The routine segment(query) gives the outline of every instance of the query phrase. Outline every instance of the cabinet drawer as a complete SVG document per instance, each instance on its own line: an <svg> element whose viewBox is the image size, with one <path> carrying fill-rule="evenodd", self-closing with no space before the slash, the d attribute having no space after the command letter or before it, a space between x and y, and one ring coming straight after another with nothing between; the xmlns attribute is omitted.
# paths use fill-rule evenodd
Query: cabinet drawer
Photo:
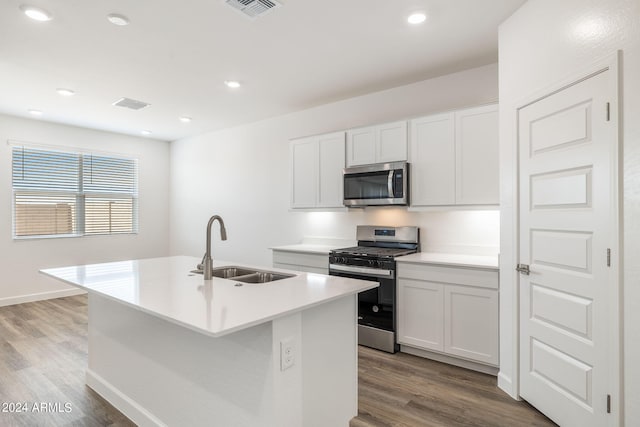
<svg viewBox="0 0 640 427"><path fill-rule="evenodd" d="M283 264L303 266L318 268L328 271L328 262L329 256L322 254L314 254L291 252L273 250L273 264Z"/></svg>
<svg viewBox="0 0 640 427"><path fill-rule="evenodd" d="M463 267L455 267L427 264L406 263L397 262L397 274L399 278L404 278L418 280L424 280L433 282L471 286L493 289L498 289L498 271Z"/></svg>

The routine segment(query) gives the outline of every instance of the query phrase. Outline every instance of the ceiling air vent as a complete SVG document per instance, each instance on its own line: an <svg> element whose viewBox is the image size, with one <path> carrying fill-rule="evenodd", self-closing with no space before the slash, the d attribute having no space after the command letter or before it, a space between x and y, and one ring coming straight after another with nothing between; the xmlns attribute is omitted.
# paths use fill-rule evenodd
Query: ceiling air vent
<svg viewBox="0 0 640 427"><path fill-rule="evenodd" d="M122 98L117 101L112 104L112 105L116 106L123 107L135 110L139 110L146 107L150 105L150 104L140 101L128 98Z"/></svg>
<svg viewBox="0 0 640 427"><path fill-rule="evenodd" d="M236 10L240 12L244 15L252 19L256 18L263 15L271 10L281 6L282 5L274 0L225 0L227 4L231 6Z"/></svg>

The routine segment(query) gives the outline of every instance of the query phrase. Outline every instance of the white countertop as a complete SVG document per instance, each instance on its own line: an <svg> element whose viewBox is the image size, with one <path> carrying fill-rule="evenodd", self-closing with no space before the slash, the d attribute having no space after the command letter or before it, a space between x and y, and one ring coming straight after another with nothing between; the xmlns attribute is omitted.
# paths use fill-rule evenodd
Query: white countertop
<svg viewBox="0 0 640 427"><path fill-rule="evenodd" d="M302 243L298 244L279 246L270 248L272 250L289 252L304 253L315 254L328 255L331 250L346 247L345 245L340 245L338 246L334 245L312 244L306 244Z"/></svg>
<svg viewBox="0 0 640 427"><path fill-rule="evenodd" d="M396 258L397 262L433 264L448 265L452 266L497 269L499 268L499 259L498 255L475 255L457 254L428 252L421 252Z"/></svg>
<svg viewBox="0 0 640 427"><path fill-rule="evenodd" d="M356 241L348 239L333 237L321 237L305 236L301 243L295 244L271 247L270 249L276 251L280 251L302 253L328 255L331 250L349 247L357 245Z"/></svg>
<svg viewBox="0 0 640 427"><path fill-rule="evenodd" d="M274 319L369 289L377 287L379 283L318 274L295 272L279 269L257 267L241 264L214 260L214 267L229 266L238 266L261 270L288 272L297 276L264 284L244 284L239 287L235 286L237 282L231 279L214 278L205 282L202 275L189 273L200 262L200 258L179 256L47 269L40 272L98 295L117 301L136 309L208 335L216 337L239 331Z"/></svg>

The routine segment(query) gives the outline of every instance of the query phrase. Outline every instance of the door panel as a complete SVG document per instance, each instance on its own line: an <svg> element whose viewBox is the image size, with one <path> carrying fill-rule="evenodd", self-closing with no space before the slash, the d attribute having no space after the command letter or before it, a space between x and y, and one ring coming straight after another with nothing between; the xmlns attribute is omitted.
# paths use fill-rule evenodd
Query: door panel
<svg viewBox="0 0 640 427"><path fill-rule="evenodd" d="M530 265L531 275L520 275L520 359L521 396L562 426L598 427L607 425L607 394L613 393L609 369L613 361L609 338L613 333L610 323L611 291L616 282L607 265L607 248L611 248L616 211L611 203L612 181L612 167L617 139L614 125L607 121L607 104L611 86L612 71L602 72L520 109L518 119L520 183L520 263Z"/></svg>

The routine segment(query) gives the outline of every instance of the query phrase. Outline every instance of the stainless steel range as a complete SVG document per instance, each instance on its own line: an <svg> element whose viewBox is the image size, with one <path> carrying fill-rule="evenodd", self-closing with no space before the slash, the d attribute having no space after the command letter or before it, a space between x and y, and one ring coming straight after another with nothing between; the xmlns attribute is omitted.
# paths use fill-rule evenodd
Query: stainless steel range
<svg viewBox="0 0 640 427"><path fill-rule="evenodd" d="M379 282L379 287L359 294L358 323L358 342L362 345L393 353L399 349L396 343L396 257L417 252L419 248L419 227L401 227L357 226L358 246L348 248L332 250L329 256L329 275L339 276Z"/></svg>

